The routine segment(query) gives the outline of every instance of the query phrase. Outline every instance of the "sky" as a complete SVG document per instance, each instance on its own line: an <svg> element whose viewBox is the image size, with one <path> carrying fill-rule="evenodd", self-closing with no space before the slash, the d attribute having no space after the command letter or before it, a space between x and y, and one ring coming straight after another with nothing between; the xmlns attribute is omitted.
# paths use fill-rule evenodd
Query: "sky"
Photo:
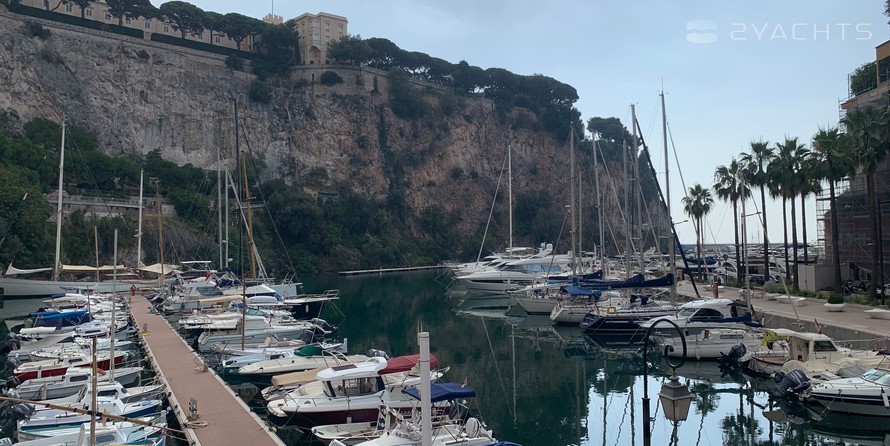
<svg viewBox="0 0 890 446"><path fill-rule="evenodd" d="M890 37L883 1L792 0L708 1L531 0L316 0L294 1L192 0L200 8L222 13L237 12L260 19L270 11L289 19L304 13L327 12L347 17L349 34L390 39L402 49L421 52L456 63L462 60L485 69L497 66L522 75L540 73L575 87L580 98L576 104L584 121L594 116L619 118L629 127L631 104L635 104L642 135L652 149L653 160L663 185L664 156L658 93L665 92L668 124L679 164L671 154L670 180L673 221L686 221L681 202L683 190L697 183L711 187L715 169L747 150L752 140L780 141L789 135L808 145L817 129L836 126L840 116L839 102L848 97L848 75L864 63L875 60L874 48ZM732 206L718 201L705 221L706 243L733 243ZM767 201L768 228L771 242L780 242L782 227L781 203ZM807 204L807 241L817 241L816 208L812 197ZM763 232L758 215L748 217L748 243L762 242ZM676 225L682 243L695 243L694 227L688 223ZM760 207L759 196L746 204L750 215Z"/></svg>

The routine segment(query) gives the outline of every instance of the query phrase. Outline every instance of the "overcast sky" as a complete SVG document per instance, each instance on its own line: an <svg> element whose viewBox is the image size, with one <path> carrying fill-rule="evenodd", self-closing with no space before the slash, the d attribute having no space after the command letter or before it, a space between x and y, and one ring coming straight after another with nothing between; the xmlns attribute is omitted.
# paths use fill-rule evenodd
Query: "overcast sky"
<svg viewBox="0 0 890 446"><path fill-rule="evenodd" d="M874 47L887 40L890 29L883 14L884 2L876 0L839 1L833 0L673 1L531 0L380 0L292 1L194 0L197 7L222 13L235 12L259 18L272 11L288 20L305 12L327 12L347 17L349 34L390 39L402 49L421 52L456 63L462 60L482 68L501 67L518 74L543 74L575 87L580 97L576 105L585 121L592 116L618 117L629 127L630 103L635 104L643 135L652 148L662 147L658 94L662 87L666 93L668 121L680 162L679 170L672 160L671 190L674 221L686 220L682 212L680 173L688 187L697 182L710 188L716 166L730 163L754 138L780 142L786 135L800 137L807 145L819 127L835 126L839 118L839 101L848 97L847 76L861 64L874 60ZM706 242L733 243L732 207L718 203L707 219ZM770 240L781 242L781 206L768 203ZM817 235L813 199L808 204L808 239L815 242ZM749 220L749 242L763 240L759 222L753 216ZM695 242L691 224L676 226L683 243ZM663 173L664 157L659 149L652 154L658 170ZM755 212L755 202L749 201L748 212Z"/></svg>

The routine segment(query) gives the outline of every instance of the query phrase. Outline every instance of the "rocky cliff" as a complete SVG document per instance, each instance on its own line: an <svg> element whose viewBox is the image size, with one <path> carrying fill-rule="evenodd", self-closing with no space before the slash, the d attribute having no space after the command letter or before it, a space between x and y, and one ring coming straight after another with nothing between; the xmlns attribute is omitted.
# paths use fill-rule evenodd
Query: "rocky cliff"
<svg viewBox="0 0 890 446"><path fill-rule="evenodd" d="M253 75L225 67L223 57L168 45L40 21L51 32L47 40L29 35L23 18L0 8L0 110L14 111L24 123L36 116L65 121L93 132L106 153L138 156L158 149L165 159L211 169L216 166L217 150L230 159L234 150L233 100L237 100L242 148L265 162L265 178L281 178L292 185L326 188L345 186L369 198L385 200L397 182L406 204L416 211L435 203L446 211L461 210L463 230L484 224L508 146L513 148L513 192L534 190L568 198L568 161L566 140L536 129L536 117L524 110L500 111L488 99L456 96L431 86L412 85L423 92L430 111L419 119L401 119L393 113L386 74L369 68L308 66L294 70L289 80L275 80L270 104L256 103L247 98ZM337 71L345 82L327 87L316 81L325 70Z"/></svg>

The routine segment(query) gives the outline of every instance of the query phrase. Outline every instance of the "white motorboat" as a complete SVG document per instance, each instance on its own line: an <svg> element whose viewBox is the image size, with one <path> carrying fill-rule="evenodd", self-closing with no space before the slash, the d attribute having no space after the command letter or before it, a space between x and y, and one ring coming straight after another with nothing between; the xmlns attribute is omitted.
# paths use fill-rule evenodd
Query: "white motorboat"
<svg viewBox="0 0 890 446"><path fill-rule="evenodd" d="M725 328L716 328L714 329L705 329L699 333L686 336L687 352L687 359L718 359L729 354L731 349L741 343L747 351L755 350L761 345L763 338L762 332L749 330ZM659 337L658 342L663 346L671 346L667 356L674 357L682 357L682 342L679 337Z"/></svg>
<svg viewBox="0 0 890 446"><path fill-rule="evenodd" d="M86 387L91 380L92 376L91 370L87 368L71 367L62 375L39 378L29 379L14 387L14 391L21 399L32 400L41 400L62 398L76 394ZM126 386L135 383L139 377L143 369L142 367L123 367L114 369L114 380ZM107 382L112 374L103 372L99 374L98 379L100 383Z"/></svg>
<svg viewBox="0 0 890 446"><path fill-rule="evenodd" d="M339 348L328 349L315 345L307 345L299 349L294 350L290 356L260 361L242 366L235 372L241 375L273 375L298 371L302 371L322 367L334 367L346 364L362 362L369 358L365 355L345 355Z"/></svg>
<svg viewBox="0 0 890 446"><path fill-rule="evenodd" d="M817 402L833 412L882 417L886 421L890 415L890 371L890 359L887 363L866 372L860 376L852 378L846 378L815 382L803 395L804 400Z"/></svg>
<svg viewBox="0 0 890 446"><path fill-rule="evenodd" d="M297 339L305 341L313 339L317 336L330 334L333 330L326 322L320 319L309 321L299 321L292 325L281 326L269 324L267 319L261 316L248 316L243 335L241 327L241 320L237 320L237 325L235 329L217 332L203 331L197 341L198 350L203 353L213 351L213 345L217 344L230 345L240 345L242 341L246 344L254 344L262 342L271 334L282 340Z"/></svg>
<svg viewBox="0 0 890 446"><path fill-rule="evenodd" d="M556 255L552 253L553 247L549 243L545 248L533 256L504 263L495 269L474 272L454 277L458 284L465 289L474 291L495 292L504 292L508 289L524 287L553 274L557 274L567 271L571 258L566 255Z"/></svg>
<svg viewBox="0 0 890 446"><path fill-rule="evenodd" d="M283 359L288 359L303 356L313 356L307 348L320 348L320 351L326 351L346 353L346 342L344 339L344 343L324 344L320 346L304 344L294 347L270 347L259 349L251 349L255 352L241 355L235 355L222 361L222 367L225 369L239 369L242 367L261 362Z"/></svg>
<svg viewBox="0 0 890 446"><path fill-rule="evenodd" d="M49 348L39 349L31 352L29 356L31 361L37 361L51 359L56 359L64 356L68 356L74 354L88 354L91 348L78 343L65 343L59 344ZM103 340L97 347L97 351L108 351L110 348L110 340ZM132 344L132 341L116 341L115 348L119 348L126 347Z"/></svg>
<svg viewBox="0 0 890 446"><path fill-rule="evenodd" d="M330 443L336 440L343 445L354 445L380 437L393 429L400 423L416 422L413 417L416 413L408 415L403 415L399 412L393 411L384 405L380 409L378 419L370 422L359 422L317 426L310 430L316 438L325 443ZM458 423L462 423L467 409L462 403L466 398L475 397L476 391L465 384L455 383L431 383L431 403L437 403L443 401L449 401L451 406L448 414L433 420L433 429L439 429ZM417 387L406 390L410 396L420 400ZM466 433L459 429L453 429L448 432ZM454 437L458 445L464 443L459 443L461 436ZM487 439L491 440L490 431ZM471 434L473 422L469 422L471 426Z"/></svg>
<svg viewBox="0 0 890 446"><path fill-rule="evenodd" d="M30 440L21 440L15 445L24 446L73 446L114 445L137 444L145 446L163 446L166 441L166 434L163 429L166 425L166 415L162 414L140 420L153 424L148 426L131 422L120 422L116 421L95 423L95 442L90 437L90 422L80 424L76 431L44 438L38 438Z"/></svg>
<svg viewBox="0 0 890 446"><path fill-rule="evenodd" d="M706 329L719 328L732 328L745 329L753 327L762 327L759 323L753 322L752 314L748 311L744 302L725 299L705 299L688 302L682 305L675 316L661 316L644 321L639 324L643 330L647 330L659 320L667 320L673 322L688 334L698 333ZM675 329L669 324L661 324L656 329L657 334L671 336ZM740 307L744 311L739 311Z"/></svg>
<svg viewBox="0 0 890 446"><path fill-rule="evenodd" d="M364 362L343 365L322 370L316 374L319 385L302 385L288 396L268 403L267 408L270 420L278 424L293 424L306 429L320 425L336 424L377 420L379 404L385 404L395 410L409 411L415 406L415 401L401 391L420 384L420 376L408 373L416 366L418 355L410 355L387 360L380 357L373 357ZM437 363L434 357L432 367L436 367ZM432 373L438 377L441 373Z"/></svg>
<svg viewBox="0 0 890 446"><path fill-rule="evenodd" d="M42 409L36 411L25 420L20 420L17 424L19 440L30 440L40 437L50 437L69 434L77 432L81 424L90 422L90 415L55 409ZM117 398L98 398L98 410L103 413L130 418L149 416L160 411L163 401L159 400L149 400L132 403L125 403ZM89 409L91 403L71 405L74 408Z"/></svg>
<svg viewBox="0 0 890 446"><path fill-rule="evenodd" d="M92 357L85 354L71 354L69 355L64 355L56 359L24 363L15 368L13 372L16 378L22 381L35 378L64 375L69 367L91 367ZM97 367L101 369L108 369L111 361L110 352L97 352ZM126 352L115 352L114 361L116 365L120 363L130 355Z"/></svg>
<svg viewBox="0 0 890 446"><path fill-rule="evenodd" d="M808 373L837 372L842 362L865 360L864 364L876 358L883 358L878 352L867 350L856 350L840 346L827 335L816 333L800 332L784 329L765 329L763 342L761 347L742 356L739 361L743 371L751 376L771 376L777 372L796 368Z"/></svg>

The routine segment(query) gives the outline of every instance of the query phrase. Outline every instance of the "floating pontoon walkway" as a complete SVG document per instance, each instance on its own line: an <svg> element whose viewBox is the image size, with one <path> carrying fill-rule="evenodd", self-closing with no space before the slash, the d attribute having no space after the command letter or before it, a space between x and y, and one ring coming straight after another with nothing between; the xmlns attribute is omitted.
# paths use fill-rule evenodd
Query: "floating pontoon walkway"
<svg viewBox="0 0 890 446"><path fill-rule="evenodd" d="M391 273L406 272L428 270L434 270L446 268L444 265L437 265L433 266L404 267L398 268L386 268L366 270L344 271L340 271L338 275L361 275L376 274Z"/></svg>
<svg viewBox="0 0 890 446"><path fill-rule="evenodd" d="M195 429L185 428L190 444L212 446L221 445L284 446L283 442L269 428L214 372L204 367L200 357L193 351L163 317L150 311L150 303L137 296L130 307L136 326L144 331L141 336L145 350L156 371L166 385L169 392L170 404L183 426L194 425ZM196 400L199 417L195 423L188 423L189 402L192 398Z"/></svg>

